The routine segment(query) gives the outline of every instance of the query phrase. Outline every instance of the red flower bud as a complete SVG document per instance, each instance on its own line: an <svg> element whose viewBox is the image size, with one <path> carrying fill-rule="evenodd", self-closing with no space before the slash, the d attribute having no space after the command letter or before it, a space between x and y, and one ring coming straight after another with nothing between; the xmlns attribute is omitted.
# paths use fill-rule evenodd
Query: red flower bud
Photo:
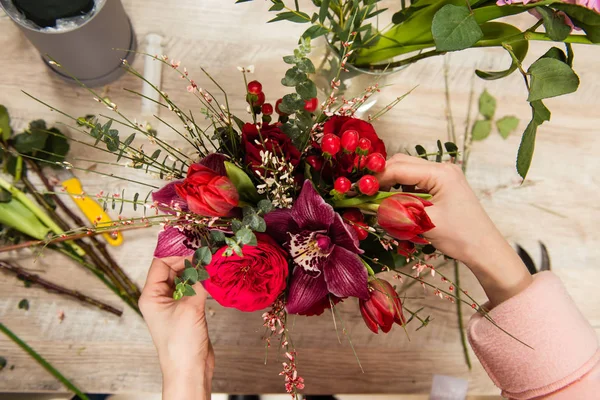
<svg viewBox="0 0 600 400"><path fill-rule="evenodd" d="M358 238L360 241L365 240L368 236L369 235L368 230L368 225L364 222L359 222L361 221L353 223L353 227L356 233Z"/></svg>
<svg viewBox="0 0 600 400"><path fill-rule="evenodd" d="M428 244L428 241L418 236L436 227L431 221L426 212L424 207L434 205L430 202L413 195L400 193L382 200L377 215L378 224L390 235L395 238L401 240L408 240L414 243Z"/></svg>
<svg viewBox="0 0 600 400"><path fill-rule="evenodd" d="M414 243L413 243L409 241L400 241L398 244L397 248L397 252L398 254L408 258L412 256L416 251L416 247L415 247Z"/></svg>
<svg viewBox="0 0 600 400"><path fill-rule="evenodd" d="M359 139L359 133L355 130L347 130L342 134L341 139L341 145L344 150L348 152L353 153L358 145Z"/></svg>
<svg viewBox="0 0 600 400"><path fill-rule="evenodd" d="M314 156L309 156L306 158L306 162L313 168L317 171L320 171L323 165L323 160L321 157L312 155Z"/></svg>
<svg viewBox="0 0 600 400"><path fill-rule="evenodd" d="M378 153L373 153L369 155L368 154L366 161L366 168L371 171L375 173L378 173L384 170L386 163L386 161L382 154Z"/></svg>
<svg viewBox="0 0 600 400"><path fill-rule="evenodd" d="M275 106L275 111L281 116L286 116L289 115L283 112L279 109L279 105L282 103L282 99L281 98L277 100Z"/></svg>
<svg viewBox="0 0 600 400"><path fill-rule="evenodd" d="M316 97L309 100L306 100L305 103L304 109L309 112L312 113L317 109L318 105L318 100Z"/></svg>
<svg viewBox="0 0 600 400"><path fill-rule="evenodd" d="M378 192L380 186L378 180L374 176L370 175L363 175L358 182L358 187L360 192L368 196L372 196Z"/></svg>
<svg viewBox="0 0 600 400"><path fill-rule="evenodd" d="M334 189L338 192L342 194L343 194L349 191L351 187L351 182L348 178L344 177L338 177L334 183Z"/></svg>
<svg viewBox="0 0 600 400"><path fill-rule="evenodd" d="M368 139L363 137L363 138L360 139L358 143L358 149L362 152L360 153L366 154L368 153L372 146L371 141Z"/></svg>
<svg viewBox="0 0 600 400"><path fill-rule="evenodd" d="M363 155L357 155L354 159L353 165L354 163L354 168L358 171L359 171L365 168L367 159L367 157Z"/></svg>
<svg viewBox="0 0 600 400"><path fill-rule="evenodd" d="M265 103L264 105L263 103L261 110L264 115L269 115L273 114L274 108L273 110L273 106L269 103Z"/></svg>
<svg viewBox="0 0 600 400"><path fill-rule="evenodd" d="M333 156L339 152L340 148L340 138L333 134L327 134L323 136L321 143L321 148L324 153Z"/></svg>
<svg viewBox="0 0 600 400"><path fill-rule="evenodd" d="M394 323L402 326L406 321L402 311L402 304L398 295L389 282L379 279L373 279L369 284L369 300L364 300L360 299L359 304L362 317L368 328L376 334L379 332L379 327L385 334L391 330Z"/></svg>
<svg viewBox="0 0 600 400"><path fill-rule="evenodd" d="M360 210L356 208L350 208L343 213L342 216L345 219L352 222L363 222L364 220L364 216Z"/></svg>
<svg viewBox="0 0 600 400"><path fill-rule="evenodd" d="M262 92L262 84L256 80L255 80L248 83L248 92L253 94L257 95Z"/></svg>

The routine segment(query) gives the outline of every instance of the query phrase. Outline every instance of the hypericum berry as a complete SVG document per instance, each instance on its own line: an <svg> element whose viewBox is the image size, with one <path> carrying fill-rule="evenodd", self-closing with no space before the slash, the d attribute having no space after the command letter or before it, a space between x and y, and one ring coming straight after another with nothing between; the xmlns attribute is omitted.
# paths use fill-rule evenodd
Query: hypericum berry
<svg viewBox="0 0 600 400"><path fill-rule="evenodd" d="M365 168L366 167L366 163L367 157L364 155L356 155L353 162L355 170L359 171Z"/></svg>
<svg viewBox="0 0 600 400"><path fill-rule="evenodd" d="M371 148L371 142L369 139L365 138L361 138L358 142L358 146L359 152L363 154L367 154Z"/></svg>
<svg viewBox="0 0 600 400"><path fill-rule="evenodd" d="M359 133L355 130L346 130L341 136L341 145L345 152L353 153L356 149L358 145L359 139Z"/></svg>
<svg viewBox="0 0 600 400"><path fill-rule="evenodd" d="M330 133L323 136L321 143L321 148L324 153L333 156L339 152L340 148L340 137Z"/></svg>
<svg viewBox="0 0 600 400"><path fill-rule="evenodd" d="M354 222L363 222L364 220L364 216L360 210L356 208L350 208L345 211L342 215L343 218L349 221Z"/></svg>
<svg viewBox="0 0 600 400"><path fill-rule="evenodd" d="M323 165L323 160L321 157L312 155L313 156L309 156L306 158L306 162L313 168L317 171L320 171Z"/></svg>
<svg viewBox="0 0 600 400"><path fill-rule="evenodd" d="M308 111L308 112L312 113L317 110L318 104L318 100L317 98L313 98L309 100L306 100L305 103L304 110Z"/></svg>
<svg viewBox="0 0 600 400"><path fill-rule="evenodd" d="M257 100L253 102L253 105L256 106L262 106L265 102L265 94L262 92L261 92L256 95L257 96Z"/></svg>
<svg viewBox="0 0 600 400"><path fill-rule="evenodd" d="M264 105L263 103L261 110L264 115L269 115L273 114L274 109L272 105L269 103L265 103Z"/></svg>
<svg viewBox="0 0 600 400"><path fill-rule="evenodd" d="M335 180L334 184L334 188L338 193L343 194L344 194L350 190L352 184L350 180L348 178L344 177L339 177Z"/></svg>
<svg viewBox="0 0 600 400"><path fill-rule="evenodd" d="M256 80L255 80L248 83L248 92L253 94L257 95L262 92L262 84Z"/></svg>
<svg viewBox="0 0 600 400"><path fill-rule="evenodd" d="M373 154L368 155L366 159L366 163L365 165L367 169L375 173L378 173L384 170L386 164L386 160L385 159L381 153L371 153Z"/></svg>
<svg viewBox="0 0 600 400"><path fill-rule="evenodd" d="M368 237L368 225L364 222L356 222L352 224L352 225L357 235L358 239L362 241Z"/></svg>
<svg viewBox="0 0 600 400"><path fill-rule="evenodd" d="M378 180L374 176L370 175L363 175L358 182L358 187L361 193L368 196L372 196L378 192L380 186Z"/></svg>
<svg viewBox="0 0 600 400"><path fill-rule="evenodd" d="M275 104L275 111L281 116L287 116L288 114L281 111L279 107L283 100L281 98L277 100Z"/></svg>

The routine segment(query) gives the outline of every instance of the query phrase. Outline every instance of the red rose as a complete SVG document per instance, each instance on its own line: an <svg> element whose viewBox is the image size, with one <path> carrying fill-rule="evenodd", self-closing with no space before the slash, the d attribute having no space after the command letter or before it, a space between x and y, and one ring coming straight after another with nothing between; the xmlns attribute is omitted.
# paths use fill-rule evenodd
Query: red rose
<svg viewBox="0 0 600 400"><path fill-rule="evenodd" d="M434 228L435 226L430 219L425 211L425 207L434 205L430 202L413 195L400 193L384 199L377 210L377 222L388 234L397 239L402 240L408 240L414 243L428 244L428 241L418 236Z"/></svg>
<svg viewBox="0 0 600 400"><path fill-rule="evenodd" d="M323 125L323 133L325 134L332 133L341 137L343 133L349 130L356 130L359 134L359 139L366 138L371 142L371 148L368 154L375 153L381 153L387 159L387 154L384 142L379 138L372 125L369 123L360 119L343 116L333 116Z"/></svg>
<svg viewBox="0 0 600 400"><path fill-rule="evenodd" d="M256 170L260 170L263 163L260 153L266 149L275 155L282 156L295 167L300 163L301 154L293 144L291 140L279 127L274 124L271 125L263 124L259 134L256 125L249 123L245 123L242 129L242 144L245 150L245 162L251 165Z"/></svg>
<svg viewBox="0 0 600 400"><path fill-rule="evenodd" d="M226 216L232 209L238 205L239 197L237 190L231 181L225 176L220 175L212 169L200 164L192 164L188 170L187 177L180 183L175 184L175 191L187 204L189 209L193 212L200 215L213 217Z"/></svg>
<svg viewBox="0 0 600 400"><path fill-rule="evenodd" d="M287 255L279 245L269 236L265 234L257 234L257 246L243 246L243 258L234 254L230 256L223 255L227 247L223 247L214 254L211 263L205 267L211 278L202 282L209 294L222 306L234 308L247 312L257 311L269 307L285 289L288 275L288 266Z"/></svg>

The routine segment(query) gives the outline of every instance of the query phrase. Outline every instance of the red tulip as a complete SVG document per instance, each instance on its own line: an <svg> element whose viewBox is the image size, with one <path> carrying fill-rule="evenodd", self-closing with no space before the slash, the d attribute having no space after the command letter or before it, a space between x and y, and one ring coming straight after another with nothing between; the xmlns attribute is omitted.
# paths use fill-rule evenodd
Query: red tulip
<svg viewBox="0 0 600 400"><path fill-rule="evenodd" d="M414 243L428 244L429 242L418 236L434 228L435 226L426 213L425 208L434 204L413 195L400 193L384 199L378 208L377 216L378 224L391 236L400 240L408 240Z"/></svg>
<svg viewBox="0 0 600 400"><path fill-rule="evenodd" d="M407 322L402 312L402 303L397 293L389 282L377 278L370 281L368 286L369 290L369 300L359 300L359 306L363 319L370 330L377 334L380 328L384 333L388 333L391 329L394 323L401 325Z"/></svg>

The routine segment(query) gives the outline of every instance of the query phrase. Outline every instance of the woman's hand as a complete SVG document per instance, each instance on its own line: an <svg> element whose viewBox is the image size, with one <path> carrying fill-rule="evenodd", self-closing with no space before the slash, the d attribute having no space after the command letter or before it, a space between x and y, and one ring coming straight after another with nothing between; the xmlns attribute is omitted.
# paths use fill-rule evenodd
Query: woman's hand
<svg viewBox="0 0 600 400"><path fill-rule="evenodd" d="M173 299L174 279L184 268L185 257L170 257L153 260L139 304L158 352L163 378L163 400L191 399L210 399L211 383L214 367L214 354L208 334L205 312L206 292L199 283L194 286L195 296L184 297L177 301Z"/></svg>
<svg viewBox="0 0 600 400"><path fill-rule="evenodd" d="M397 154L388 161L385 171L378 177L382 186L390 186L399 183L405 185L413 185L426 190L433 196L431 201L435 205L425 209L436 227L424 235L434 246L445 254L463 262L470 268L482 285L487 294L492 306L496 305L520 292L530 284L532 279L523 263L495 226L483 208L467 182L460 168L453 164L443 164L430 162L422 159L401 154Z"/></svg>

